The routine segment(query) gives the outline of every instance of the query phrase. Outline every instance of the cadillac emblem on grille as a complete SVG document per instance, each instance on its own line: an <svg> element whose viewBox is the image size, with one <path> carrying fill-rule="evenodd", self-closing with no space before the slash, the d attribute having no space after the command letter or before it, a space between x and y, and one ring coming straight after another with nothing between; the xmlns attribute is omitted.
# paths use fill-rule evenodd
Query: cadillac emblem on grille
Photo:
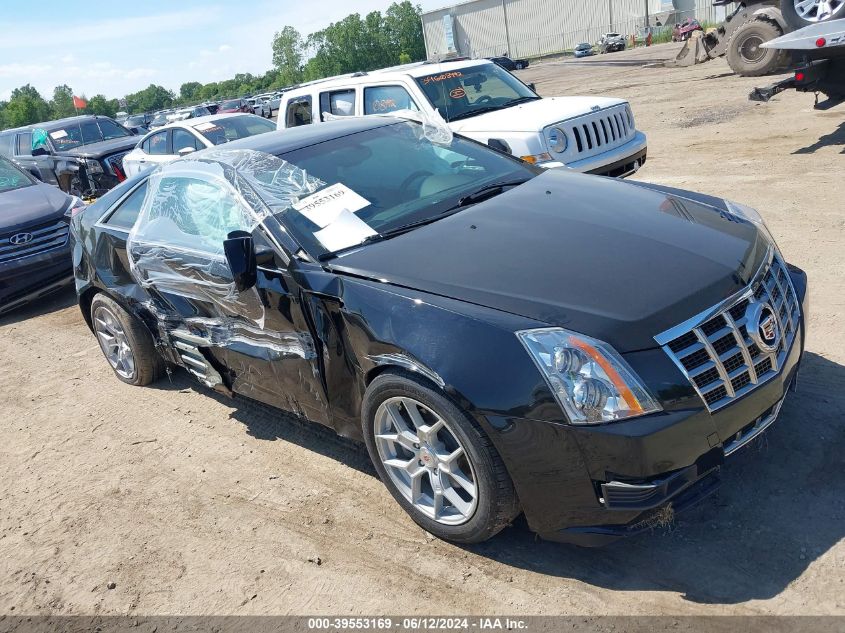
<svg viewBox="0 0 845 633"><path fill-rule="evenodd" d="M24 245L32 241L33 237L34 236L30 233L23 232L12 235L9 239L9 242L13 245L19 246Z"/></svg>
<svg viewBox="0 0 845 633"><path fill-rule="evenodd" d="M777 350L780 340L781 334L776 315L769 303L751 302L746 311L747 330L749 335L761 350L770 353Z"/></svg>

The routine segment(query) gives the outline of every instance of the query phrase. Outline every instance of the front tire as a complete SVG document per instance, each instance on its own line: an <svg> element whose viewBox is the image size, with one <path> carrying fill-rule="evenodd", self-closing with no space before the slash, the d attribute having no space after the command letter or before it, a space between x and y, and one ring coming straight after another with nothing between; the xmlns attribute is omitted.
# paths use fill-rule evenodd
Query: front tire
<svg viewBox="0 0 845 633"><path fill-rule="evenodd" d="M130 385L139 386L149 385L160 377L164 369L164 361L157 352L151 335L145 326L111 298L101 293L96 295L91 302L91 322L102 352L118 379Z"/></svg>
<svg viewBox="0 0 845 633"><path fill-rule="evenodd" d="M739 27L730 40L726 54L727 60L731 69L739 75L752 77L761 76L772 72L783 64L784 58L780 50L762 48L761 44L781 36L782 32L778 26L765 20L754 19Z"/></svg>
<svg viewBox="0 0 845 633"><path fill-rule="evenodd" d="M362 410L363 433L369 454L380 477L394 498L418 525L439 538L460 543L477 543L489 539L507 526L520 511L513 484L501 458L490 440L471 418L441 393L409 374L388 372L378 376L367 389Z"/></svg>

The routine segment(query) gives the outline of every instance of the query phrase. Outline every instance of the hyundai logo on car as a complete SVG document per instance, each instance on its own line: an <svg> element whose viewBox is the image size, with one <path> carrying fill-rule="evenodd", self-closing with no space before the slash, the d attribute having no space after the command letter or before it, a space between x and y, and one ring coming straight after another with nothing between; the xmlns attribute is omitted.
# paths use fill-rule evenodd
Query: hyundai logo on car
<svg viewBox="0 0 845 633"><path fill-rule="evenodd" d="M10 243L17 246L24 245L32 241L33 237L31 233L23 232L12 235L10 239Z"/></svg>

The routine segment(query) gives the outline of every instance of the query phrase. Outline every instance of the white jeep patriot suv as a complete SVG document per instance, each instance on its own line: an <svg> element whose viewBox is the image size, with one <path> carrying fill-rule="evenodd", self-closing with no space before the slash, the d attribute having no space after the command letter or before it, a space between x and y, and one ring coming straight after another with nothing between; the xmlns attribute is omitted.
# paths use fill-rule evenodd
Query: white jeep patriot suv
<svg viewBox="0 0 845 633"><path fill-rule="evenodd" d="M284 93L277 122L278 129L320 122L332 117L374 115L409 109L431 116L436 109L453 131L541 166L555 167L563 165L581 172L621 177L634 173L646 161L647 143L645 135L636 130L630 105L622 99L597 97L558 97L542 98L529 86L493 62L482 59L440 63L420 63L320 80L301 85Z"/></svg>

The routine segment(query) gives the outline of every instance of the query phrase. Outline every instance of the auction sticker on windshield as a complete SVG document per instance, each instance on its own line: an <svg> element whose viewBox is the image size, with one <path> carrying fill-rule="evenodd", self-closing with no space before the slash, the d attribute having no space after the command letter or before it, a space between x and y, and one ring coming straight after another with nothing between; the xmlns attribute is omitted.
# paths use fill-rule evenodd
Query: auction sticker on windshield
<svg viewBox="0 0 845 633"><path fill-rule="evenodd" d="M357 216L343 208L326 227L313 234L328 251L335 251L359 244L368 237L378 234L372 228Z"/></svg>
<svg viewBox="0 0 845 633"><path fill-rule="evenodd" d="M304 198L293 204L293 208L297 210L320 228L324 228L335 221L341 211L346 210L353 213L369 205L370 202L341 183L336 183Z"/></svg>

